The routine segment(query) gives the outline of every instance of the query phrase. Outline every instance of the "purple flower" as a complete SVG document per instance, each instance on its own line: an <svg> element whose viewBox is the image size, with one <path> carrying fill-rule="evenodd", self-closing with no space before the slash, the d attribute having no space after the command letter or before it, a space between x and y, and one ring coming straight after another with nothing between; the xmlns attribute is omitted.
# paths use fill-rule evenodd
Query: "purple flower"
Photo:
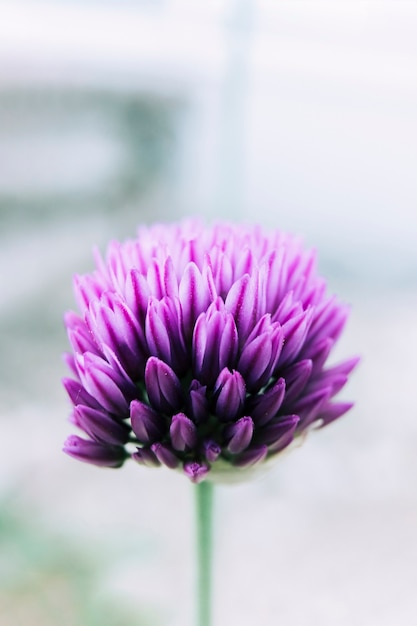
<svg viewBox="0 0 417 626"><path fill-rule="evenodd" d="M209 229L194 221L175 225L160 225L140 229L136 240L110 244L105 260L97 255L97 269L89 275L74 278L79 313L67 313L65 320L73 353L66 358L74 377L63 381L73 406L71 420L87 437L70 436L63 449L72 457L101 466L118 467L129 457L142 465L180 468L194 483L216 475L216 468L247 468L274 457L312 426L325 426L348 411L352 404L332 400L345 384L358 359L351 359L330 368L325 363L348 318L348 308L327 292L324 280L317 274L315 252L304 250L297 239L277 231L266 234L259 228L218 224Z"/></svg>

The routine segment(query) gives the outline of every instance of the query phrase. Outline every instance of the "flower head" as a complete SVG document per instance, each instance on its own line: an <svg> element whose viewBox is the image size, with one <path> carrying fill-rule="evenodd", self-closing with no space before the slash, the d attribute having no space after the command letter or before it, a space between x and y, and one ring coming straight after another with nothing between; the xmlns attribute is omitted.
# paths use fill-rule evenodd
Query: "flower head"
<svg viewBox="0 0 417 626"><path fill-rule="evenodd" d="M277 231L266 234L259 227L238 227L222 223L208 229L193 221L175 225L160 225L140 229L136 240L110 244L105 260L97 254L95 272L75 278L75 292L80 314L68 313L65 319L72 351L67 360L74 376L63 381L74 407L70 419L87 437L69 436L63 450L77 459L101 466L120 467L129 456L141 465L180 467L193 482L199 482L219 467L249 467L276 456L311 426L324 426L347 412L352 404L332 400L344 385L358 359L350 359L334 367L326 367L326 361L347 320L348 309L334 297L327 295L325 281L317 274L315 252L304 250L297 239Z"/></svg>

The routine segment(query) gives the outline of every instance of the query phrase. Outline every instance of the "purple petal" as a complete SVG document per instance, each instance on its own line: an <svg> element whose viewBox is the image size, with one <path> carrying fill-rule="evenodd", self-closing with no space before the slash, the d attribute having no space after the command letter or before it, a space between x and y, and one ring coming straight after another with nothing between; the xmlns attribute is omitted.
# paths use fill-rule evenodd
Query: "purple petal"
<svg viewBox="0 0 417 626"><path fill-rule="evenodd" d="M213 440L206 440L203 444L203 448L205 457L209 463L214 463L220 455L221 451L221 447Z"/></svg>
<svg viewBox="0 0 417 626"><path fill-rule="evenodd" d="M301 300L304 310L311 306L314 306L320 303L323 299L325 295L326 289L326 284L325 280L320 277L315 276L311 283L304 281L304 288L302 292L299 296Z"/></svg>
<svg viewBox="0 0 417 626"><path fill-rule="evenodd" d="M318 419L322 421L321 428L327 425L342 416L351 409L354 405L353 403L345 402L338 403L334 403L326 405L320 412Z"/></svg>
<svg viewBox="0 0 417 626"><path fill-rule="evenodd" d="M251 397L247 404L247 411L251 416L257 426L262 426L269 422L278 412L285 396L286 384L284 379L280 378L272 387L262 394L256 395Z"/></svg>
<svg viewBox="0 0 417 626"><path fill-rule="evenodd" d="M151 293L159 300L166 296L173 298L178 296L178 284L173 264L171 257L169 257L162 263L155 259L153 259L147 273L147 282L150 287Z"/></svg>
<svg viewBox="0 0 417 626"><path fill-rule="evenodd" d="M83 276L75 274L73 283L76 300L80 310L81 311L88 309L90 302L100 298L103 292L108 288L103 279L98 277L97 272L93 275L87 275Z"/></svg>
<svg viewBox="0 0 417 626"><path fill-rule="evenodd" d="M282 300L278 308L275 312L272 317L272 321L277 321L282 325L286 322L293 318L294 318L303 313L303 308L300 302L294 300L294 295L292 291L289 291Z"/></svg>
<svg viewBox="0 0 417 626"><path fill-rule="evenodd" d="M232 368L234 366L238 350L238 333L234 319L231 314L225 313L224 320L223 331L221 335L218 351L218 368L220 370L226 367Z"/></svg>
<svg viewBox="0 0 417 626"><path fill-rule="evenodd" d="M223 421L230 421L236 418L240 413L243 407L246 395L246 391L245 382L241 374L235 370L231 372L225 367L220 373L217 379L214 387L215 409L216 415Z"/></svg>
<svg viewBox="0 0 417 626"><path fill-rule="evenodd" d="M153 452L148 448L143 447L141 448L138 447L136 452L131 455L131 458L140 464L150 467L157 467L161 465L161 464Z"/></svg>
<svg viewBox="0 0 417 626"><path fill-rule="evenodd" d="M322 372L322 378L326 377L326 379L334 377L340 375L344 376L348 376L354 369L360 361L360 357L354 357L349 359Z"/></svg>
<svg viewBox="0 0 417 626"><path fill-rule="evenodd" d="M132 429L136 436L139 442L148 444L154 442L163 437L167 429L166 423L163 417L149 406L138 400L133 400L130 405L130 414Z"/></svg>
<svg viewBox="0 0 417 626"><path fill-rule="evenodd" d="M191 262L186 265L179 287L179 297L181 304L183 319L184 336L188 338L192 336L194 324L198 316L207 309L210 303L210 293L207 282L205 282L198 268L195 263Z"/></svg>
<svg viewBox="0 0 417 626"><path fill-rule="evenodd" d="M86 391L80 382L65 377L62 381L65 388L74 406L80 405L84 405L88 406L92 408L100 408L100 404L89 394Z"/></svg>
<svg viewBox="0 0 417 626"><path fill-rule="evenodd" d="M173 448L178 451L184 451L187 449L193 448L197 442L197 430L195 424L183 413L178 413L172 417L170 429L170 437Z"/></svg>
<svg viewBox="0 0 417 626"><path fill-rule="evenodd" d="M229 438L227 449L231 454L239 454L248 447L252 439L254 428L253 420L249 415L241 418L230 426L226 433L226 437Z"/></svg>
<svg viewBox="0 0 417 626"><path fill-rule="evenodd" d="M248 344L244 346L242 353L237 366L242 375L245 379L247 386L250 391L255 390L260 379L269 367L272 357L272 339L270 333L263 333Z"/></svg>
<svg viewBox="0 0 417 626"><path fill-rule="evenodd" d="M310 381L307 389L309 394L315 391L318 391L325 387L331 387L332 391L331 396L336 395L345 385L348 379L348 375L343 373L343 367L341 365L321 372L315 375L313 379ZM346 367L355 367L350 362Z"/></svg>
<svg viewBox="0 0 417 626"><path fill-rule="evenodd" d="M151 298L149 302L148 311L145 324L146 336L151 353L167 363L180 375L184 374L189 366L184 338L182 333L180 315L180 306L179 301L164 297L161 301Z"/></svg>
<svg viewBox="0 0 417 626"><path fill-rule="evenodd" d="M146 279L138 270L133 269L128 272L125 285L125 292L126 304L138 320L140 324L143 324L145 320L147 309L149 296L151 295L150 289Z"/></svg>
<svg viewBox="0 0 417 626"><path fill-rule="evenodd" d="M161 464L166 466L171 469L175 469L179 464L179 460L173 452L166 445L159 443L155 443L151 445L151 450L155 455L156 457Z"/></svg>
<svg viewBox="0 0 417 626"><path fill-rule="evenodd" d="M241 453L238 457L233 460L233 465L243 468L244 467L249 467L261 462L265 459L268 453L268 448L265 444L260 446L252 447L248 449Z"/></svg>
<svg viewBox="0 0 417 626"><path fill-rule="evenodd" d="M171 344L168 329L161 315L159 301L155 298L151 296L149 303L145 324L146 338L151 354L172 365L171 356Z"/></svg>
<svg viewBox="0 0 417 626"><path fill-rule="evenodd" d="M313 313L313 309L308 309L296 317L289 320L283 324L282 328L284 339L284 344L279 362L279 368L295 359L300 352L306 339L311 322Z"/></svg>
<svg viewBox="0 0 417 626"><path fill-rule="evenodd" d="M155 357L151 357L146 364L145 373L145 380L146 388L150 402L157 411L170 414L177 412L183 403L181 384L178 378L172 369L167 364Z"/></svg>
<svg viewBox="0 0 417 626"><path fill-rule="evenodd" d="M79 372L75 356L74 354L67 352L63 354L63 360L65 364L78 381L80 380Z"/></svg>
<svg viewBox="0 0 417 626"><path fill-rule="evenodd" d="M247 245L243 250L241 250L236 264L235 271L235 276L252 275L254 268L254 261L252 252Z"/></svg>
<svg viewBox="0 0 417 626"><path fill-rule="evenodd" d="M325 384L332 387L332 396L336 395L340 390L344 387L348 380L348 376L340 374L336 375L326 378ZM321 386L323 386L324 381L323 380Z"/></svg>
<svg viewBox="0 0 417 626"><path fill-rule="evenodd" d="M286 387L284 406L287 406L296 399L305 387L311 375L312 369L312 360L303 360L286 369L282 374L285 379Z"/></svg>
<svg viewBox="0 0 417 626"><path fill-rule="evenodd" d="M193 358L193 367L194 375L200 380L205 383L212 384L218 375L221 369L232 366L236 358L238 346L238 338L236 326L232 315L224 310L219 311L215 307L217 303L213 303L207 312L200 315L195 325L193 336L193 344L192 348Z"/></svg>
<svg viewBox="0 0 417 626"><path fill-rule="evenodd" d="M98 355L101 353L96 344L82 332L78 329L69 329L67 333L69 341L74 352L82 354L85 352L90 352Z"/></svg>
<svg viewBox="0 0 417 626"><path fill-rule="evenodd" d="M63 451L70 456L78 460L99 466L108 467L120 467L123 463L127 456L123 447L119 446L112 446L103 444L96 441L89 441L75 435L70 435L64 444Z"/></svg>
<svg viewBox="0 0 417 626"><path fill-rule="evenodd" d="M70 311L65 314L64 319L65 326L67 327L68 336L72 347L74 351L79 353L90 352L97 354L99 354L100 350L86 324L78 315Z"/></svg>
<svg viewBox="0 0 417 626"><path fill-rule="evenodd" d="M264 427L256 430L256 444L263 444L268 446L279 447L280 443L284 440L284 437L293 437L296 427L300 420L299 416L295 415L291 415L289 416L281 416L271 421Z"/></svg>
<svg viewBox="0 0 417 626"><path fill-rule="evenodd" d="M207 421L209 414L209 409L208 400L206 394L207 387L200 384L197 380L193 380L190 385L188 396L188 401L187 412L193 420L197 424Z"/></svg>
<svg viewBox="0 0 417 626"><path fill-rule="evenodd" d="M225 299L233 281L233 270L230 259L228 257L220 248L216 247L210 252L210 258L213 276L217 293L224 299Z"/></svg>
<svg viewBox="0 0 417 626"><path fill-rule="evenodd" d="M210 468L206 465L195 462L188 462L184 464L184 472L191 480L194 484L198 484L204 480Z"/></svg>
<svg viewBox="0 0 417 626"><path fill-rule="evenodd" d="M287 267L285 257L286 248L280 247L282 248L271 251L266 259L267 275L266 286L267 284L266 299L267 309L271 311L275 310L277 303L283 301ZM281 320L278 316L276 319L281 322Z"/></svg>
<svg viewBox="0 0 417 626"><path fill-rule="evenodd" d="M91 408L87 406L78 405L73 412L74 423L93 439L104 444L117 445L125 444L128 440L130 432L130 428L125 424L117 421L109 415L102 411Z"/></svg>
<svg viewBox="0 0 417 626"><path fill-rule="evenodd" d="M281 437L277 442L272 445L268 447L268 450L271 455L275 455L279 453L289 446L293 442L295 434L291 429Z"/></svg>
<svg viewBox="0 0 417 626"><path fill-rule="evenodd" d="M245 345L238 363L238 368L245 380L248 390L253 392L258 390L267 383L280 357L283 344L283 335L282 330L279 324L275 323L268 330Z"/></svg>
<svg viewBox="0 0 417 626"><path fill-rule="evenodd" d="M253 328L246 340L245 343L248 344L264 333L271 332L273 328L280 326L276 324L272 325L271 316L268 312L260 318Z"/></svg>
<svg viewBox="0 0 417 626"><path fill-rule="evenodd" d="M84 373L80 376L88 393L96 399L108 411L124 417L128 416L128 406L131 399L130 395L134 393L134 386L126 380L106 362L92 354L86 353L84 356Z"/></svg>
<svg viewBox="0 0 417 626"><path fill-rule="evenodd" d="M326 387L316 391L315 391L299 399L292 407L293 412L297 414L300 418L298 428L299 432L303 430L315 420L323 407L332 395L332 387Z"/></svg>
<svg viewBox="0 0 417 626"><path fill-rule="evenodd" d="M348 307L339 303L334 296L332 298L317 306L315 309L309 333L308 343L309 345L314 341L319 341L325 337L329 337L335 341L342 331L347 319L349 311Z"/></svg>
<svg viewBox="0 0 417 626"><path fill-rule="evenodd" d="M240 342L245 341L251 329L256 321L257 313L257 286L255 281L255 277L251 277L248 275L244 275L233 284L225 300L225 308L233 315L237 328Z"/></svg>
<svg viewBox="0 0 417 626"><path fill-rule="evenodd" d="M313 361L313 366L312 375L316 372L320 371L328 357L331 350L334 344L333 340L329 338L324 338L317 342L313 342L307 346L304 346L298 358L308 359Z"/></svg>
<svg viewBox="0 0 417 626"><path fill-rule="evenodd" d="M115 295L104 294L101 300L93 303L87 315L87 320L90 328L105 355L109 359L109 353L115 354L123 368L131 377L136 378L143 374L145 363L148 356L148 351L143 331L127 306Z"/></svg>

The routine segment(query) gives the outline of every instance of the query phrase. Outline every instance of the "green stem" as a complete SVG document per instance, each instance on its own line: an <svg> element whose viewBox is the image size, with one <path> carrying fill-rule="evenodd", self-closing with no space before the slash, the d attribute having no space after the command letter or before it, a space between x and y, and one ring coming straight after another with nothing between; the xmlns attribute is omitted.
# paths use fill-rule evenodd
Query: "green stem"
<svg viewBox="0 0 417 626"><path fill-rule="evenodd" d="M213 484L209 481L203 481L195 486L196 496L197 558L197 619L196 626L211 626L211 620L212 562L212 520Z"/></svg>

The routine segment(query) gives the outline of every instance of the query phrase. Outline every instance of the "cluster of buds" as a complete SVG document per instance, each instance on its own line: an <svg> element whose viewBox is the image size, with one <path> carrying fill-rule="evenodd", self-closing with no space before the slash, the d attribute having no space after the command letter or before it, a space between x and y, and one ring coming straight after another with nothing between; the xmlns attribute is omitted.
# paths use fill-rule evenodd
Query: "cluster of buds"
<svg viewBox="0 0 417 626"><path fill-rule="evenodd" d="M350 359L336 366L325 367L329 355L347 320L348 308L326 292L326 282L317 274L315 252L305 250L297 239L277 231L266 234L259 228L220 224L208 229L198 223L187 222L177 225L161 225L140 229L136 240L110 244L104 261L97 253L95 272L75 278L75 291L80 313L68 313L65 320L73 352L66 357L73 376L63 381L73 405L71 420L87 437L69 436L63 450L77 459L101 466L120 467L129 456L141 465L181 468L194 483L216 474L216 467L246 468L276 456L311 426L325 426L349 410L351 403L334 401L334 396L341 390L358 359Z"/></svg>

